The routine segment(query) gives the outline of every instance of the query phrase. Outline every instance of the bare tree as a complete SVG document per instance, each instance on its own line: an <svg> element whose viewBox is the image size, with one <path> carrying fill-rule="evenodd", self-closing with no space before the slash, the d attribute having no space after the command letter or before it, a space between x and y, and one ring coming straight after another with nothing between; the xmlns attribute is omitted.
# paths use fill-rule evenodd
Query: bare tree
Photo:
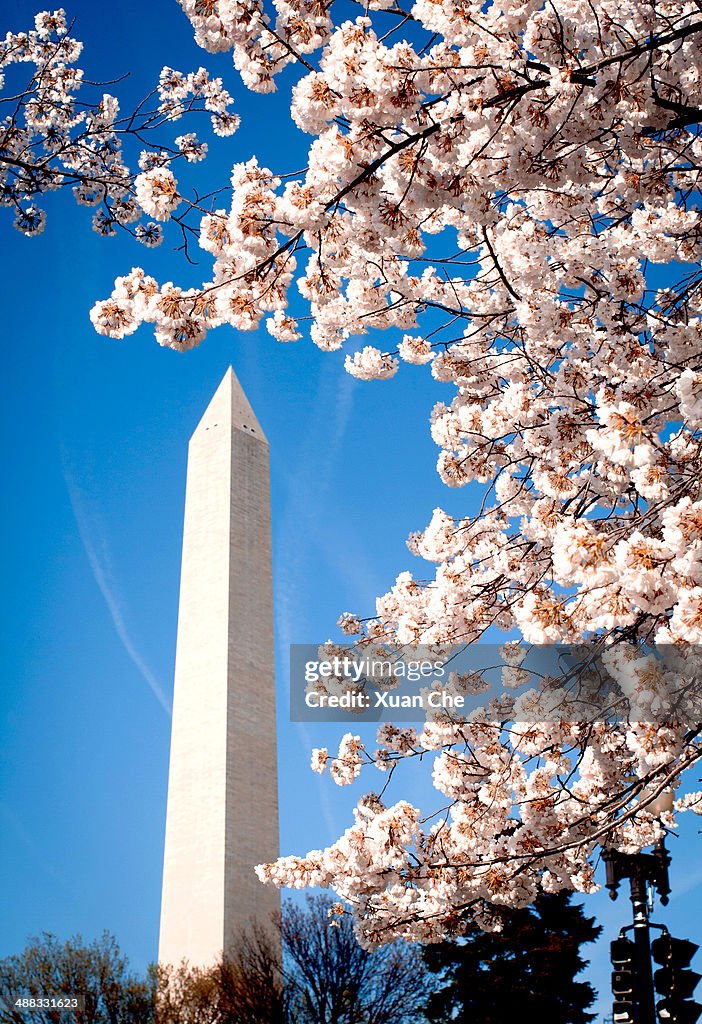
<svg viewBox="0 0 702 1024"><path fill-rule="evenodd" d="M236 951L210 968L191 967L185 962L178 967L159 965L157 970L158 987L155 1012L155 1024L286 1024L285 997L278 944L274 930L257 927L241 937Z"/></svg>
<svg viewBox="0 0 702 1024"><path fill-rule="evenodd" d="M414 948L404 942L396 942L370 952L360 946L355 936L351 917L327 896L310 896L305 906L286 905L282 921L285 978L289 1003L289 1019L297 1024L408 1024L419 1019L426 992L426 973Z"/></svg>
<svg viewBox="0 0 702 1024"><path fill-rule="evenodd" d="M54 936L48 933L33 939L22 953L0 961L0 1024L58 1024L69 1019L76 1024L151 1024L156 980L152 971L144 981L132 974L113 936L107 932L87 946L79 935L62 943ZM80 1004L68 1017L66 1010L59 1009L60 1000L79 996Z"/></svg>
<svg viewBox="0 0 702 1024"><path fill-rule="evenodd" d="M72 1024L392 1024L408 1024L421 1020L420 1007L424 1003L426 970L414 948L400 941L370 953L360 947L354 935L351 916L326 896L309 897L305 906L286 904L281 918L267 927L255 926L241 936L234 951L210 967L159 964L150 967L144 980L132 974L113 936L107 933L87 946L79 936L62 943L50 934L32 940L22 954L0 961L0 1024L65 1024L68 1015L54 1003L61 996L78 996L81 1006L69 1016ZM41 1005L14 1005L33 1001Z"/></svg>
<svg viewBox="0 0 702 1024"><path fill-rule="evenodd" d="M256 927L241 937L236 952L207 969L194 968L185 963L178 967L159 966L155 1024L408 1024L424 1019L419 1012L425 1000L427 972L414 948L401 941L372 952L363 949L355 938L351 916L326 896L314 896L302 906L287 903L280 919L270 928Z"/></svg>

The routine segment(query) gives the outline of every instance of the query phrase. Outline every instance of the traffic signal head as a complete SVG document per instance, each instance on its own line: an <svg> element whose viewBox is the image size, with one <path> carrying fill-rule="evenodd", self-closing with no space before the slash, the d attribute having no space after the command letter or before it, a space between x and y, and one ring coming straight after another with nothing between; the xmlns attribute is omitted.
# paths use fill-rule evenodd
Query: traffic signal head
<svg viewBox="0 0 702 1024"><path fill-rule="evenodd" d="M662 1000L657 1003L657 1010L659 1021L663 1024L696 1024L702 1012L702 1007L695 1002L681 1002L666 1000Z"/></svg>
<svg viewBox="0 0 702 1024"><path fill-rule="evenodd" d="M634 976L632 971L628 970L616 970L612 972L612 989L613 995L617 998L626 998L633 995L634 987Z"/></svg>
<svg viewBox="0 0 702 1024"><path fill-rule="evenodd" d="M634 1014L634 1003L627 1001L628 1002L615 1001L613 1004L612 1018L613 1024L634 1024L635 1019Z"/></svg>
<svg viewBox="0 0 702 1024"><path fill-rule="evenodd" d="M657 1004L658 1018L662 1024L695 1024L702 1013L702 1007L691 998L701 976L688 968L699 947L689 940L672 938L666 931L651 944L653 959L662 966L654 972L654 984L657 992L663 997Z"/></svg>
<svg viewBox="0 0 702 1024"><path fill-rule="evenodd" d="M611 942L611 961L614 969L612 973L612 991L614 996L613 1011L613 1018L614 1024L633 1024L635 1017L635 998L634 989L635 985L634 964L634 943L623 935Z"/></svg>
<svg viewBox="0 0 702 1024"><path fill-rule="evenodd" d="M635 947L633 941L623 936L621 936L611 942L610 946L611 954L611 963L615 969L621 968L625 970L630 970L634 960Z"/></svg>
<svg viewBox="0 0 702 1024"><path fill-rule="evenodd" d="M689 940L672 938L666 931L652 942L651 949L654 961L664 966L672 965L680 969L688 968L699 946Z"/></svg>
<svg viewBox="0 0 702 1024"><path fill-rule="evenodd" d="M681 999L690 999L701 977L700 975L690 970L684 969L679 970L672 967L663 967L654 972L654 984L657 992L663 994L674 992Z"/></svg>

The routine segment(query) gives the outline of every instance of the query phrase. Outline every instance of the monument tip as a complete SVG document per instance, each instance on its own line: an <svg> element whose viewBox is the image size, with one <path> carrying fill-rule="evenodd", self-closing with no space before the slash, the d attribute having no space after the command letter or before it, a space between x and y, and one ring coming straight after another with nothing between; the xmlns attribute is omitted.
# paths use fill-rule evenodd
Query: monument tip
<svg viewBox="0 0 702 1024"><path fill-rule="evenodd" d="M237 429L268 444L267 439L238 378L230 364L224 374L193 435L194 437L204 430L208 430L217 425L226 427L230 432Z"/></svg>

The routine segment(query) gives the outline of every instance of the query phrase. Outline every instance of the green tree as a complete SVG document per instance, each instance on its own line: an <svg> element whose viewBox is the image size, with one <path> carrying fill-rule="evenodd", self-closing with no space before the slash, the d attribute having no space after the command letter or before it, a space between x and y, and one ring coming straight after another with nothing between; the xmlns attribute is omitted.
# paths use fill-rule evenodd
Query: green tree
<svg viewBox="0 0 702 1024"><path fill-rule="evenodd" d="M502 913L503 925L501 932L484 932L472 925L460 941L443 943L425 947L422 954L426 967L439 978L440 987L429 996L426 1007L427 1018L436 1024L469 1024L503 1024L511 1020L542 1021L546 1024L588 1024L596 1016L588 1011L597 995L590 984L576 979L588 962L581 957L580 947L597 939L602 929L589 917L584 916L582 905L571 903L571 893L539 895L533 906L518 910L506 910Z"/></svg>
<svg viewBox="0 0 702 1024"><path fill-rule="evenodd" d="M62 943L49 932L33 939L22 953L0 961L0 1024L65 1024L68 1020L76 1024L151 1024L156 981L153 971L143 980L132 974L113 936L106 932L87 946L79 935ZM49 1007L23 1008L14 1005L18 999L39 999L74 995L84 998L84 1005L76 1011L68 1012Z"/></svg>

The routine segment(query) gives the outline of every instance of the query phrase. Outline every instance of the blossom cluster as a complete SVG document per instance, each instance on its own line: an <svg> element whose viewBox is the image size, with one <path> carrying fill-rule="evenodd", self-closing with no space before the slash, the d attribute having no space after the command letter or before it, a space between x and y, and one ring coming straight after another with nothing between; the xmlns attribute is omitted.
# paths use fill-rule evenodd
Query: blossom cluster
<svg viewBox="0 0 702 1024"><path fill-rule="evenodd" d="M652 265L698 263L702 238L697 196L702 139L676 124L700 104L700 34L694 3L598 5L597 32L579 2L534 6L416 3L412 16L439 40L427 49L380 38L368 16L331 29L326 12L304 44L299 20L307 9L281 2L274 33L260 7L219 0L208 7L184 2L202 46L249 54L259 45L276 68L323 45L319 63L293 89L292 116L314 136L305 177L284 183L254 159L233 168L231 208L203 216L199 244L214 257L214 276L202 289L182 291L171 283L133 295L122 278L110 299L95 306L92 319L100 332L121 338L145 321L155 323L157 341L179 349L196 344L217 324L253 331L267 315L267 331L285 342L301 336L300 324L287 308L293 280L309 305L312 341L330 351L371 330L415 331L422 319L435 325L430 333L404 333L396 354L367 345L346 355L346 369L361 380L390 378L403 361L428 364L435 379L456 386L456 397L432 410L432 435L440 448L439 473L448 486L484 483L487 497L479 517L451 520L439 511L427 530L410 541L413 551L438 565L430 587L405 574L379 603L376 627L407 643L477 640L490 625L517 629L531 642L571 641L587 633L619 631L658 642L698 642L702 637L702 575L698 467L702 402L700 291L688 273L663 289L649 283ZM151 217L166 221L181 201L171 170L157 167L137 177L136 199ZM457 237L462 258L441 256L440 240ZM621 24L630 39L658 40L644 47L622 44ZM277 37L290 45L279 62L271 56ZM307 265L297 274L297 252L307 250Z"/></svg>
<svg viewBox="0 0 702 1024"><path fill-rule="evenodd" d="M202 47L230 51L246 85L267 92L280 69L294 63L301 72L292 92L291 117L311 139L305 172L280 178L253 160L234 167L231 207L203 217L199 243L214 259L212 279L187 292L134 271L92 313L98 331L117 338L153 322L159 343L187 349L220 323L251 331L262 324L283 342L303 335L302 308L312 341L324 351L346 350L347 371L364 380L390 378L404 363L422 365L452 392L430 412L440 477L451 488L477 483L484 491L479 514L453 517L439 509L408 546L434 569L402 573L368 621L349 615L344 626L364 643L451 645L476 642L493 626L537 644L595 639L616 651L649 642L691 646L702 642L702 325L700 180L702 137L695 128L702 105L702 22L693 0L586 0L524 3L415 0L408 30L398 6L377 0L356 20L333 24L328 5L275 0L275 22L258 2L181 0ZM318 752L315 769L329 767L338 783L352 782L370 758L385 772L399 760L434 753L433 783L451 808L434 820L403 800L386 808L379 799L359 804L356 822L332 848L262 867L262 876L279 884L332 885L354 905L366 941L397 935L429 940L457 928L468 913L489 927L492 905L529 903L538 888L592 890L598 843L632 851L652 843L673 821L645 811L657 792L670 789L699 755L697 728L651 720L663 684L650 667L632 673L611 657L634 691L639 717L560 723L550 715L518 721L511 693L524 679L516 659L505 670L506 698L480 721L431 720L419 735L384 732L378 751L367 755L350 736L336 759ZM174 184L164 179L145 201L165 219L178 199ZM680 797L677 810L696 809L698 801Z"/></svg>
<svg viewBox="0 0 702 1024"><path fill-rule="evenodd" d="M207 289L182 289L170 282L160 287L138 267L117 282L110 298L96 303L91 312L92 323L100 333L119 338L134 332L142 322L154 322L156 340L162 345L184 350L199 344L212 326L227 322L242 332L257 327L265 313L271 313L267 326L276 337L289 341L297 326L285 316L286 292L298 264L291 252L278 252L273 229L268 224L275 206L275 188L280 182L254 158L246 163L235 165L231 178L233 197L229 215L218 209L201 218L200 246L215 256L215 280ZM137 177L137 193L145 209L161 220L167 220L180 201L174 176L168 168L156 168Z"/></svg>
<svg viewBox="0 0 702 1024"><path fill-rule="evenodd" d="M234 65L248 89L263 93L275 90L274 77L291 63L316 50L328 39L333 27L330 15L331 0L319 0L313 3L308 0L273 0L277 18L273 23L264 8L262 0L179 0L181 6L193 25L196 42L210 53L232 50Z"/></svg>
<svg viewBox="0 0 702 1024"><path fill-rule="evenodd" d="M183 134L171 145L155 142L155 149L142 151L138 161L143 172L135 179L124 159L123 138L130 137L141 142L164 124L180 120L187 112L201 110L209 112L215 133L228 136L238 127L238 117L229 110L233 101L218 78L212 78L205 69L187 75L164 67L152 108L146 100L133 115L122 117L117 99L108 93L96 97L84 82L84 71L76 66L84 46L71 35L64 10L36 14L34 30L7 34L0 42L0 92L7 90L15 108L0 121L0 204L14 211L14 227L30 237L43 231L47 213L36 204L42 195L65 186L71 187L77 204L95 208L91 226L102 236L114 235L118 227L128 230L148 247L160 243L162 236L160 224L142 220L143 213L163 221L162 207L153 201L154 187L149 176L172 174L165 166L180 158L191 162L204 158L208 148L192 133ZM30 65L29 83L14 87L15 65Z"/></svg>
<svg viewBox="0 0 702 1024"><path fill-rule="evenodd" d="M677 689L684 678L695 689L700 667L698 654L681 655L682 664L666 665L652 656L640 657L635 650L613 645L602 654L609 671L633 703L630 718L617 720L601 714L570 719L553 715L554 708L564 711L563 693L550 708L548 689L529 691L516 700L496 701L463 719L439 710L430 713L422 729L385 723L378 730L379 749L368 751L358 736L346 734L335 757L325 748L313 752L312 769L323 774L328 768L337 785L351 785L367 763L383 772L409 758L432 758L432 782L442 797L441 809L427 816L406 800L388 806L374 793L360 799L353 824L332 846L297 857L288 856L256 869L262 881L295 887L332 886L355 910L360 938L368 946L400 937L429 943L460 933L470 919L489 929L499 922L498 908L528 906L540 892L567 889L589 894L599 889L592 861L603 844L630 854L657 842L685 810L702 813L700 792L673 799L681 772L698 762L701 754L686 725L662 722L651 717L651 695ZM452 686L476 692L474 678L455 676Z"/></svg>

